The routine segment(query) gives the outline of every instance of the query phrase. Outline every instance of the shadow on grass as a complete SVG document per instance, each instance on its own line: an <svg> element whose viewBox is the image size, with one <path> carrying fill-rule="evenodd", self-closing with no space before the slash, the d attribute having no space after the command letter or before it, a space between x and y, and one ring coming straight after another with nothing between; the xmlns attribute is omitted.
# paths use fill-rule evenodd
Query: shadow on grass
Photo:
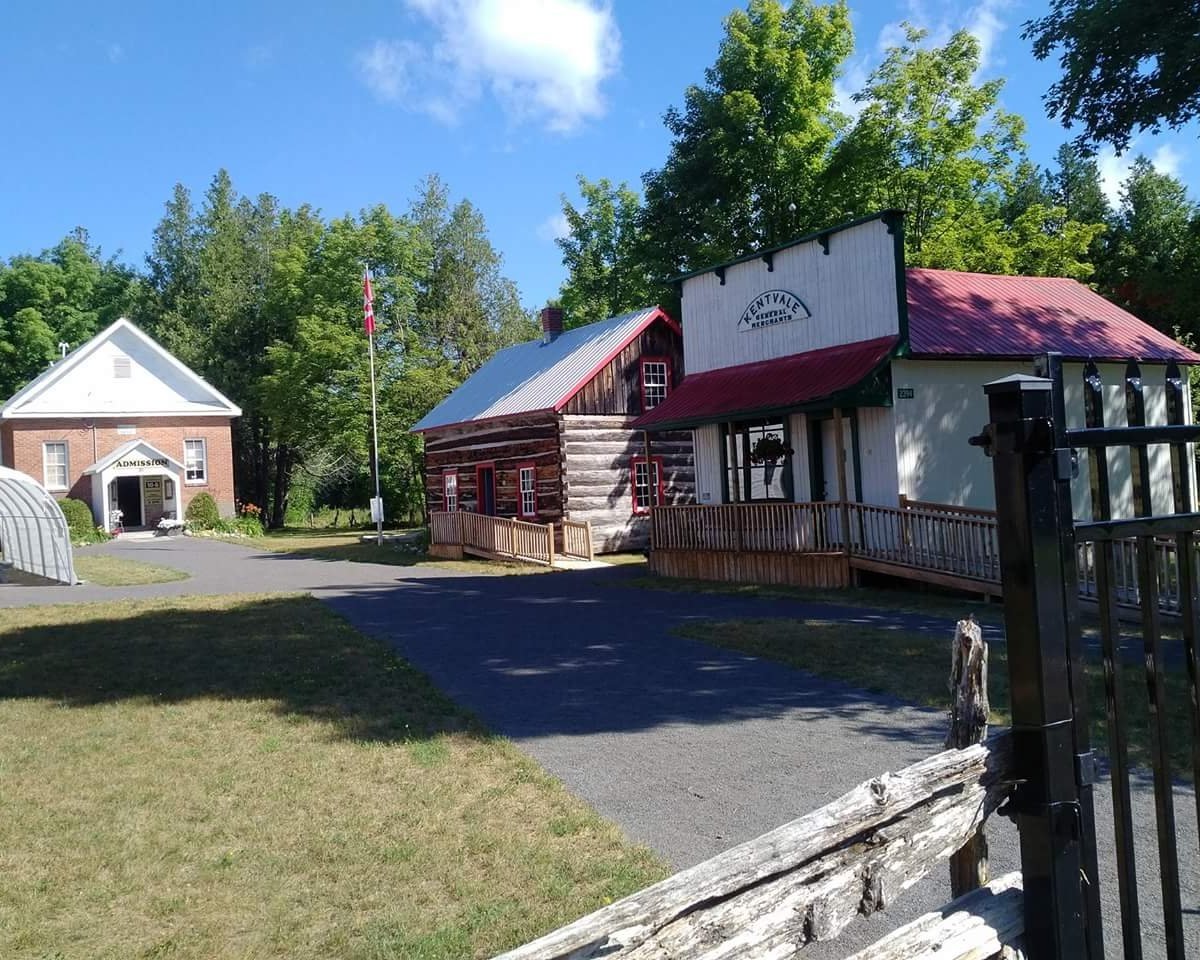
<svg viewBox="0 0 1200 960"><path fill-rule="evenodd" d="M345 738L392 742L426 739L445 732L486 733L414 668L400 660L379 643L363 636L318 602L305 596L197 598L134 604L112 603L6 611L0 634L0 698L45 698L73 707L134 701L168 704L196 699L257 700L273 702L280 714L325 722Z"/></svg>

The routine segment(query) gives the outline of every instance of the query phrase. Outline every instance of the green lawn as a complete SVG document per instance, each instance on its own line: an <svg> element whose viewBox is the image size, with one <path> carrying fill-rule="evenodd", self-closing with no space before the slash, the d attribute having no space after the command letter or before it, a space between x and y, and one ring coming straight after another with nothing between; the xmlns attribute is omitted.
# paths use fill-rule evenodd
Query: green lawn
<svg viewBox="0 0 1200 960"><path fill-rule="evenodd" d="M815 619L753 619L725 622L700 621L677 628L679 633L714 645L791 665L817 675L840 679L871 692L889 694L913 703L944 709L949 709L948 683L952 629L941 635ZM1190 713L1186 674L1180 669L1167 672L1168 735L1174 775L1192 781ZM1150 767L1149 713L1143 667L1126 665L1121 672L1122 692L1129 722L1128 752L1132 763ZM1008 670L1005 647L993 644L989 651L989 695L993 724L1010 724ZM1089 661L1088 670L1093 746L1100 754L1107 754L1102 666Z"/></svg>
<svg viewBox="0 0 1200 960"><path fill-rule="evenodd" d="M172 568L135 561L105 553L93 553L76 549L74 556L74 564L77 577L88 582L103 586L130 586L175 581L189 578L188 574Z"/></svg>
<svg viewBox="0 0 1200 960"><path fill-rule="evenodd" d="M491 736L418 673L310 598L274 595L45 607L5 611L0 631L0 956L7 958L440 958L482 957L502 951L664 876L665 867L621 835L505 740Z"/></svg>
<svg viewBox="0 0 1200 960"><path fill-rule="evenodd" d="M521 573L548 573L549 568L532 564L509 563L468 559L458 561L442 560L429 556L423 548L403 543L364 543L361 538L366 531L287 529L269 532L261 538L230 538L230 542L245 546L318 559L409 566L418 565L487 575ZM395 535L413 531L394 531Z"/></svg>

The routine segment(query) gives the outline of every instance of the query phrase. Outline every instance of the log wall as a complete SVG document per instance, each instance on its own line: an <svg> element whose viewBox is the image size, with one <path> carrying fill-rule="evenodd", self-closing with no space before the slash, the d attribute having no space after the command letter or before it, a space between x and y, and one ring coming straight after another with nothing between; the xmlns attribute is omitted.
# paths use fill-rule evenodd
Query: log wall
<svg viewBox="0 0 1200 960"><path fill-rule="evenodd" d="M459 510L478 512L478 492L476 482L476 466L493 463L496 473L496 515L515 518L518 514L518 465L532 462L536 469L538 522L555 522L562 518L562 473L560 457L559 416L550 410L484 421L472 422L431 430L425 434L425 478L427 507L430 512L442 510L442 477L446 468L458 469Z"/></svg>
<svg viewBox="0 0 1200 960"><path fill-rule="evenodd" d="M562 409L567 416L586 415L617 415L634 417L642 414L641 376L640 361L642 357L666 357L671 361L671 388L677 387L684 375L684 362L681 337L664 321L660 319L651 325L581 389Z"/></svg>
<svg viewBox="0 0 1200 960"><path fill-rule="evenodd" d="M648 517L633 513L632 460L644 456L643 434L629 427L634 418L621 416L567 416L562 417L561 437L564 472L564 509L570 520L591 522L597 552L643 549L649 545ZM651 454L663 460L663 502L668 505L693 504L695 487L694 462L690 432L684 431L652 435Z"/></svg>

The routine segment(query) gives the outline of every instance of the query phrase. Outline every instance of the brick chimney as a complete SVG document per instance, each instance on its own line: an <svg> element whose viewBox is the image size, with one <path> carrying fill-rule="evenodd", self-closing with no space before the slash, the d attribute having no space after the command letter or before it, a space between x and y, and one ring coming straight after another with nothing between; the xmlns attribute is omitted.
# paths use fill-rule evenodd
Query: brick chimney
<svg viewBox="0 0 1200 960"><path fill-rule="evenodd" d="M563 332L563 309L558 307L544 307L541 312L541 320L543 332L543 343L550 343Z"/></svg>

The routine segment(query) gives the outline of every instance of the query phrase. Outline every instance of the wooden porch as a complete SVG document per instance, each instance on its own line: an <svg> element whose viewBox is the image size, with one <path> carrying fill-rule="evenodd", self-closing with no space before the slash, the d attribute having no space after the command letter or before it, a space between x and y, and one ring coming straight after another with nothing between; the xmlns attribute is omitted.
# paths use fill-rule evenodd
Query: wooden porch
<svg viewBox="0 0 1200 960"><path fill-rule="evenodd" d="M860 570L995 597L1002 596L995 512L900 498L897 508L843 501L657 507L651 512L651 570L657 575L728 582L831 588L851 586ZM1154 541L1159 608L1167 614L1179 612L1181 588L1174 538ZM1135 609L1139 603L1135 539L1114 541L1113 586L1119 605ZM1076 554L1080 597L1086 601L1097 598L1095 544L1079 543Z"/></svg>
<svg viewBox="0 0 1200 960"><path fill-rule="evenodd" d="M590 523L565 520L558 523L537 524L519 520L462 511L438 511L430 514L430 554L443 559L460 559L468 555L494 560L533 563L552 567L562 560L594 562L593 536Z"/></svg>

